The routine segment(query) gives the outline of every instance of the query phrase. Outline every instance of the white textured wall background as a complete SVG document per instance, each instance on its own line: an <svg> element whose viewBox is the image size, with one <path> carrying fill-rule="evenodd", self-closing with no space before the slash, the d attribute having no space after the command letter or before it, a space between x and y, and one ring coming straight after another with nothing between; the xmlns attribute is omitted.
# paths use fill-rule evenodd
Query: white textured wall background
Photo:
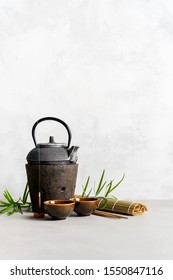
<svg viewBox="0 0 173 280"><path fill-rule="evenodd" d="M173 59L173 0L108 0L0 0L0 177L0 193L6 186L16 197L21 193L26 182L25 165L25 159L28 152L34 147L31 136L31 128L36 120L44 116L56 116L67 122L71 129L73 136L72 143L80 146L79 155L78 193L81 189L81 185L90 173L93 181L98 179L104 167L107 179L119 180L125 171L126 177L124 181L114 194L121 198L143 199L148 198L173 198ZM41 142L44 136L50 134L47 127L43 130L37 130ZM52 130L63 130L53 125Z"/></svg>

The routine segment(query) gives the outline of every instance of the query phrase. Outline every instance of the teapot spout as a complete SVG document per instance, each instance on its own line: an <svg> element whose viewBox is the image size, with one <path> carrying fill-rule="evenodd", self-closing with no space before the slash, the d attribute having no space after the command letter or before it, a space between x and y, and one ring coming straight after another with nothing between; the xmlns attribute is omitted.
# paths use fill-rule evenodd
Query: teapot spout
<svg viewBox="0 0 173 280"><path fill-rule="evenodd" d="M77 151L79 147L80 146L73 146L68 150L68 154L69 160L71 163L76 163L78 159L77 155Z"/></svg>

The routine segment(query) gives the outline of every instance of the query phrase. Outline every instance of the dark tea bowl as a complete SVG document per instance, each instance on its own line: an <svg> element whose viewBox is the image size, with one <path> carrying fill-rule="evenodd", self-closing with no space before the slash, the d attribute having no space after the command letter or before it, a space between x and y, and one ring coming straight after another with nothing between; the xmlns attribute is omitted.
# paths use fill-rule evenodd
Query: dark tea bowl
<svg viewBox="0 0 173 280"><path fill-rule="evenodd" d="M73 212L75 204L76 203L70 200L49 200L44 202L44 208L46 213L54 219L62 220L67 218Z"/></svg>
<svg viewBox="0 0 173 280"><path fill-rule="evenodd" d="M71 198L70 200L75 202L74 212L78 214L80 216L88 216L93 213L96 209L98 205L99 201L97 198L93 197L73 197L75 198Z"/></svg>

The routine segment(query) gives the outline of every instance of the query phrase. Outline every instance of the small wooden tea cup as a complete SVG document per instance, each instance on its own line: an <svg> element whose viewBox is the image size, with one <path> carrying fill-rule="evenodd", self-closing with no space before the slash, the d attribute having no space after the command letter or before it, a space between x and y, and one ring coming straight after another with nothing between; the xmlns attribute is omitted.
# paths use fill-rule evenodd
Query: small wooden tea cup
<svg viewBox="0 0 173 280"><path fill-rule="evenodd" d="M44 208L46 213L54 219L62 220L67 218L73 212L75 204L76 203L70 200L49 200L44 202Z"/></svg>
<svg viewBox="0 0 173 280"><path fill-rule="evenodd" d="M70 199L71 201L75 202L74 211L76 213L80 216L88 216L93 213L96 209L98 205L99 201L97 198L93 197L75 197Z"/></svg>

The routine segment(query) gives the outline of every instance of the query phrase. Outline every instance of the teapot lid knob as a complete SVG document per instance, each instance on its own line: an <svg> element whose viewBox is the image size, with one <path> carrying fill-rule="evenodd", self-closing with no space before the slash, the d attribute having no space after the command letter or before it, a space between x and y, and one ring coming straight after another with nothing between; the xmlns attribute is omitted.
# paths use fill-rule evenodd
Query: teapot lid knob
<svg viewBox="0 0 173 280"><path fill-rule="evenodd" d="M55 143L54 138L54 136L50 136L49 139L49 143Z"/></svg>

